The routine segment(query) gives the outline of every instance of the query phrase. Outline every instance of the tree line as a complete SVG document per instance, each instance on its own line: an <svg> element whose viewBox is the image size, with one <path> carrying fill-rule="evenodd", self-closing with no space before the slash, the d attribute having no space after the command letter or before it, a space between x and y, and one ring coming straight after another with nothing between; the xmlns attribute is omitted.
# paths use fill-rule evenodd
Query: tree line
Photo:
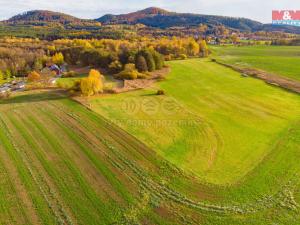
<svg viewBox="0 0 300 225"><path fill-rule="evenodd" d="M20 38L8 38L0 39L0 79L8 79L12 77L22 77L26 76L32 71L40 71L50 63L61 65L65 62L70 65L90 66L96 68L100 68L108 74L113 74L120 78L134 79L138 77L142 77L149 72L155 71L163 68L165 60L184 59L188 57L205 57L209 54L209 50L204 39L184 38L173 37L173 38L164 37L155 39L142 37L126 40L103 39L99 40L95 39L88 40L84 39L61 39L53 41L42 41L38 39Z"/></svg>

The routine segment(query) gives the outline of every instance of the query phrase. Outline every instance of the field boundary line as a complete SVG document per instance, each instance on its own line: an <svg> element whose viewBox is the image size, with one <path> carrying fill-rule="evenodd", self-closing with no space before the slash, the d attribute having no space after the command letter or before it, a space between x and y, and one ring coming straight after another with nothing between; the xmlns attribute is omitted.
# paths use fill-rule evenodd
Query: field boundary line
<svg viewBox="0 0 300 225"><path fill-rule="evenodd" d="M255 78L265 81L268 84L277 87L279 87L285 90L300 94L300 82L297 81L292 79L283 77L279 75L254 68L242 68L216 60L213 62L220 65L231 69L235 71L246 75Z"/></svg>

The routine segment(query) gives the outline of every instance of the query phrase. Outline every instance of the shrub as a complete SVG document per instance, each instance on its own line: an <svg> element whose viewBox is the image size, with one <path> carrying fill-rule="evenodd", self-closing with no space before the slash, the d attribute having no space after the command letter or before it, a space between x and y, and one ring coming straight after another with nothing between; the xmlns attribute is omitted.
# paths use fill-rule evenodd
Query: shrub
<svg viewBox="0 0 300 225"><path fill-rule="evenodd" d="M157 93L157 95L165 95L165 94L164 90L158 90Z"/></svg>
<svg viewBox="0 0 300 225"><path fill-rule="evenodd" d="M27 79L28 77L28 81L32 82L37 81L41 79L41 75L35 71L33 71L29 73Z"/></svg>
<svg viewBox="0 0 300 225"><path fill-rule="evenodd" d="M145 75L141 73L139 73L136 69L134 64L126 64L123 71L122 71L115 76L116 78L123 79L127 79L131 80L144 77Z"/></svg>
<svg viewBox="0 0 300 225"><path fill-rule="evenodd" d="M180 54L179 57L179 59L183 60L187 59L187 55L183 54Z"/></svg>
<svg viewBox="0 0 300 225"><path fill-rule="evenodd" d="M165 55L164 57L165 61L171 61L172 59L171 55Z"/></svg>
<svg viewBox="0 0 300 225"><path fill-rule="evenodd" d="M127 71L123 70L125 71L120 72L117 77L118 78L126 80L126 79L130 80L137 79L138 77L138 71Z"/></svg>

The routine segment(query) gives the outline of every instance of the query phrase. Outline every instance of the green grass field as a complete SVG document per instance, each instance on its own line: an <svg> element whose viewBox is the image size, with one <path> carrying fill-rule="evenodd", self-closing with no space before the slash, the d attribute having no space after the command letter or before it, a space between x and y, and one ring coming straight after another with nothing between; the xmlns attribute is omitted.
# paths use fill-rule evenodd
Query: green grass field
<svg viewBox="0 0 300 225"><path fill-rule="evenodd" d="M91 100L93 109L108 118L116 121L119 125L155 150L165 158L180 167L194 172L204 181L216 184L231 184L237 182L244 176L257 166L272 149L274 144L282 134L300 119L300 101L299 96L267 85L262 81L250 78L243 78L237 73L207 60L193 59L193 60L170 62L172 71L167 80L158 84L156 88L166 90L167 96L152 95L156 90L145 90L116 95L112 95ZM125 109L127 102L136 107L133 111ZM150 107L154 104L153 112L148 112L146 107Z"/></svg>
<svg viewBox="0 0 300 225"><path fill-rule="evenodd" d="M28 93L20 94L8 100L0 102L0 138L1 144L0 149L1 155L0 166L1 170L0 207L0 224L134 224L139 220L148 221L155 224L172 224L172 221L180 221L179 217L172 214L172 207L167 207L168 203L163 198L169 199L175 203L170 197L176 189L176 185L180 185L180 190L183 195L188 190L185 186L186 179L181 172L156 156L153 152L138 141L123 131L111 125L107 121L59 93L43 92L30 92ZM168 215L163 217L150 206L155 204ZM174 210L181 210L179 206L175 206ZM179 200L184 197L177 196ZM156 196L156 191L161 194Z"/></svg>
<svg viewBox="0 0 300 225"><path fill-rule="evenodd" d="M252 67L260 69L283 76L296 80L300 81L300 68L299 64L300 56L300 46L246 46L242 47L230 46L225 47L221 46L212 46L213 53L214 57L225 63L232 64L241 67Z"/></svg>
<svg viewBox="0 0 300 225"><path fill-rule="evenodd" d="M300 100L298 95L267 85L262 81L251 78L241 78L238 73L203 59L169 62L172 70L165 81L159 83L152 89L91 98L91 111L69 98L65 93L56 91L33 91L16 94L9 99L0 101L0 176L1 180L0 193L0 224L177 224L246 225L257 224L299 224L300 184L299 176L300 138ZM152 95L159 88L167 91L165 96ZM122 127L115 126L111 121Z"/></svg>

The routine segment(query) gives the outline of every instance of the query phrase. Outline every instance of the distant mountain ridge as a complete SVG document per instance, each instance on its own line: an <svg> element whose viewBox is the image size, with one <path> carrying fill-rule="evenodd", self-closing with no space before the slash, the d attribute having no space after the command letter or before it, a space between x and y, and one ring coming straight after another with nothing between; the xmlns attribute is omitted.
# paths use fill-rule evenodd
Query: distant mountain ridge
<svg viewBox="0 0 300 225"><path fill-rule="evenodd" d="M156 7L152 7L142 10L126 14L114 15L108 14L94 20L81 19L67 14L45 10L35 10L26 12L15 16L1 23L17 24L21 24L48 23L54 22L63 24L78 23L82 23L83 25L87 22L93 24L100 21L103 24L143 24L150 27L165 29L172 27L184 27L199 26L200 24L204 24L211 28L221 25L225 26L227 28L243 31L248 31L252 32L257 31L277 31L300 34L300 27L288 26L281 26L269 24L264 24L250 19L224 16L209 15L186 13L180 13L172 12Z"/></svg>
<svg viewBox="0 0 300 225"><path fill-rule="evenodd" d="M264 24L260 22L253 20L245 18L232 17L224 16L208 15L187 13L182 13L170 12L166 10L155 7L151 7L135 12L126 14L116 15L108 14L101 17L96 20L104 24L135 24L139 23L143 24L147 26L165 29L166 28L181 26L183 27L196 26L200 24L205 24L211 27L219 25L223 25L228 28L235 29L242 31L248 31L252 32L257 31L279 31L291 33L295 33L300 34L300 27L290 26L278 26L270 24Z"/></svg>
<svg viewBox="0 0 300 225"><path fill-rule="evenodd" d="M178 26L196 26L200 24L215 25L223 25L231 28L245 31L249 31L262 25L262 23L252 20L244 18L238 18L222 16L217 16L197 14L187 13L179 13L166 11L166 10L154 7L152 7L139 11L131 13L118 15L113 15L109 14L104 16L97 19L96 20L103 23L110 23L123 24L121 23L129 24L133 24L140 23L148 26L160 28L166 28Z"/></svg>

